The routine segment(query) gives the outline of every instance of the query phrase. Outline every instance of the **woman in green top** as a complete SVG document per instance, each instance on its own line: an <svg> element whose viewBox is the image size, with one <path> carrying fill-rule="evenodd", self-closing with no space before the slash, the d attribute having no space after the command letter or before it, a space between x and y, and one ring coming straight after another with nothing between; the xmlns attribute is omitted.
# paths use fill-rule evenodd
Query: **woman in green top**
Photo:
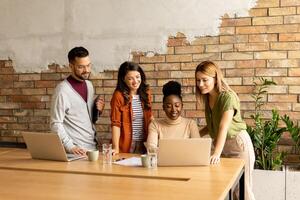
<svg viewBox="0 0 300 200"><path fill-rule="evenodd" d="M235 157L245 159L245 193L246 199L255 199L251 189L252 183L252 174L255 159L253 147L251 140L246 130L246 123L242 120L240 112L240 105L238 96L226 83L222 75L221 71L216 64L210 61L204 61L198 65L195 72L196 82L196 95L198 100L204 105L206 121L207 126L200 131L201 136L208 134L213 138L214 148L211 158L211 164L218 164L220 161L220 156L225 157Z"/></svg>

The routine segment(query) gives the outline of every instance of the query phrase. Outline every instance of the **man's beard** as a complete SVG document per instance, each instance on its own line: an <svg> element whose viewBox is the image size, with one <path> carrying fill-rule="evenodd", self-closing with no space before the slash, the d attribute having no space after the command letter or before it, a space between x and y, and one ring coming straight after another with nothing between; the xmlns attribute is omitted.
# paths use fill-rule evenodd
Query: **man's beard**
<svg viewBox="0 0 300 200"><path fill-rule="evenodd" d="M75 75L78 79L83 80L88 80L90 76L91 73L87 73L83 74L79 74L81 75L75 74Z"/></svg>

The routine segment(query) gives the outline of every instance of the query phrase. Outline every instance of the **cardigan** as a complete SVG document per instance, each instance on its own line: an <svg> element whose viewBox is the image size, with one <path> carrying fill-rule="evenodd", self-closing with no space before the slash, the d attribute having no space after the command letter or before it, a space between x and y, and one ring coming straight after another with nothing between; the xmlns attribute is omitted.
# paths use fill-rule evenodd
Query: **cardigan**
<svg viewBox="0 0 300 200"><path fill-rule="evenodd" d="M86 80L88 93L87 98L87 102L78 94L67 80L65 80L60 83L57 86L52 97L51 107L50 114L50 127L52 131L58 134L67 152L70 152L71 149L76 146L83 148L87 150L95 150L96 146L95 133L96 133L95 128L92 122L92 110L94 99L93 101L94 90L91 82Z"/></svg>

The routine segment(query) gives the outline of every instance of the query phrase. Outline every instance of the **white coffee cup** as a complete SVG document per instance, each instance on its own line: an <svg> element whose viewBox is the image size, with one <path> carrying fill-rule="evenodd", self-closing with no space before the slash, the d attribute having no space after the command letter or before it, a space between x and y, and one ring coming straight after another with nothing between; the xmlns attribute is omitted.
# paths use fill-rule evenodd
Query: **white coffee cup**
<svg viewBox="0 0 300 200"><path fill-rule="evenodd" d="M91 151L87 151L88 160L91 161L97 161L99 156L99 151L97 150L89 150Z"/></svg>

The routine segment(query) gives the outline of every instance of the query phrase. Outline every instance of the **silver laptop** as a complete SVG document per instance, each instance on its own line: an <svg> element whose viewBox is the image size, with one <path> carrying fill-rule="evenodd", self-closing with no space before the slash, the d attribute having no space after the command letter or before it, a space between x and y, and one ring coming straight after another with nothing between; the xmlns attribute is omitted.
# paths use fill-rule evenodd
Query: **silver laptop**
<svg viewBox="0 0 300 200"><path fill-rule="evenodd" d="M58 161L71 161L83 158L85 158L85 156L81 156L73 154L68 154L66 153L62 143L58 135L54 133L29 132L22 132L23 137L29 151L33 159L55 160Z"/></svg>
<svg viewBox="0 0 300 200"><path fill-rule="evenodd" d="M193 138L189 139L159 139L158 162L158 166L189 166L206 165L210 165L211 144L212 142L211 138Z"/></svg>

